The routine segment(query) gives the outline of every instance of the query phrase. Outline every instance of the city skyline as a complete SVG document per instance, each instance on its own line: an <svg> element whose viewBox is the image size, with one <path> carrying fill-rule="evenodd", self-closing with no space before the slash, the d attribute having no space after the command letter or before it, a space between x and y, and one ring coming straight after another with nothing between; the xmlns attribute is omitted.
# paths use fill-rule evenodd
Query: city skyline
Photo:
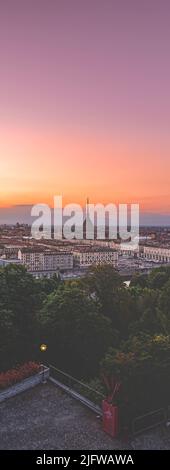
<svg viewBox="0 0 170 470"><path fill-rule="evenodd" d="M168 1L144 1L138 4L134 1L124 2L96 0L83 2L74 0L70 2L41 0L25 2L6 0L1 7L0 30L0 58L1 66L0 89L0 143L1 165L0 188L0 217L8 219L10 212L16 220L20 205L26 213L30 205L37 203L52 204L54 194L62 194L64 203L77 202L83 205L88 194L92 203L140 203L142 223L152 224L167 224L170 213L170 140L169 136L170 106L169 84L170 76L169 46L170 42L169 22L170 18L170 6Z"/></svg>

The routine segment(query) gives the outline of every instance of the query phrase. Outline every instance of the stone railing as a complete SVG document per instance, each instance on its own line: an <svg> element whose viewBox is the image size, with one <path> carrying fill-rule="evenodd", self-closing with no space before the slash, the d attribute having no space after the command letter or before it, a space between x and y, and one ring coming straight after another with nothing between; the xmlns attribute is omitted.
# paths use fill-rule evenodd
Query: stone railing
<svg viewBox="0 0 170 470"><path fill-rule="evenodd" d="M49 377L49 374L50 370L46 366L42 366L41 371L38 373L34 375L27 378L20 382L15 384L8 388L4 390L0 391L0 403L7 399L8 399L17 395L31 388L32 388L41 383L45 383Z"/></svg>

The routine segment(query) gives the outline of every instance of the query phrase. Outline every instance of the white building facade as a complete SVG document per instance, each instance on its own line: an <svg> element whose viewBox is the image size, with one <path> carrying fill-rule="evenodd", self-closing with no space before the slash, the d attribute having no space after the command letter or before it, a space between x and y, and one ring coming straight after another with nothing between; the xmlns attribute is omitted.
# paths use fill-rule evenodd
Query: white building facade
<svg viewBox="0 0 170 470"><path fill-rule="evenodd" d="M94 251L96 250L91 250L89 251L74 251L74 259L76 264L81 268L85 268L93 265L97 265L108 264L114 266L112 267L117 267L118 261L118 253L117 251L109 250L100 250Z"/></svg>
<svg viewBox="0 0 170 470"><path fill-rule="evenodd" d="M56 273L60 271L65 271L73 269L73 254L68 252L60 251L56 251L52 252L48 251L44 251L33 249L24 249L18 251L18 258L22 264L26 266L27 270L37 277L41 277L45 276L48 277L52 277Z"/></svg>
<svg viewBox="0 0 170 470"><path fill-rule="evenodd" d="M170 263L170 248L153 247L149 246L144 246L143 256L146 260L150 260L161 263Z"/></svg>

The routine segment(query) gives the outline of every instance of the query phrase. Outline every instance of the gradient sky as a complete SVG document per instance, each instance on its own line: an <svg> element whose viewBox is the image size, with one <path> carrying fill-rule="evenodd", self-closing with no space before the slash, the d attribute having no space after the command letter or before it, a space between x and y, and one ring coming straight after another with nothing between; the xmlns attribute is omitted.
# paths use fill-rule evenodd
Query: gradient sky
<svg viewBox="0 0 170 470"><path fill-rule="evenodd" d="M91 202L139 203L142 211L146 213L170 214L170 26L170 0L3 0L0 7L0 207L19 204L27 204L47 202L53 204L53 194L62 194L65 202L78 202L83 204L88 195Z"/></svg>

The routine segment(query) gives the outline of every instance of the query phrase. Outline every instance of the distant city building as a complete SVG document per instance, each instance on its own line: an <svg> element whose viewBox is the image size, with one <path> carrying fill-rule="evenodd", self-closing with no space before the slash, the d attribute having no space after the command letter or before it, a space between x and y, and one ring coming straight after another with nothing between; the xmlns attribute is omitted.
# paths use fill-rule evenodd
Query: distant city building
<svg viewBox="0 0 170 470"><path fill-rule="evenodd" d="M10 259L0 258L0 266L3 267L8 266L12 264L15 264L20 265L21 263L22 262L18 259Z"/></svg>
<svg viewBox="0 0 170 470"><path fill-rule="evenodd" d="M57 251L59 252L53 251L55 252L44 252L44 270L68 270L73 269L73 254L67 251Z"/></svg>
<svg viewBox="0 0 170 470"><path fill-rule="evenodd" d="M26 248L18 251L18 258L22 264L26 266L29 272L30 272L37 277L41 277L45 276L50 277L59 272L60 271L65 271L73 269L73 256L71 253L63 251L45 251L37 248L33 249L26 249Z"/></svg>
<svg viewBox="0 0 170 470"><path fill-rule="evenodd" d="M18 258L21 262L22 264L26 266L29 271L36 271L43 270L44 268L44 254L43 250L36 248L22 248L24 249L19 249L18 254Z"/></svg>
<svg viewBox="0 0 170 470"><path fill-rule="evenodd" d="M13 259L17 258L18 251L21 247L21 245L9 244L7 245L5 245L4 248L3 253L8 260L10 258Z"/></svg>
<svg viewBox="0 0 170 470"><path fill-rule="evenodd" d="M151 260L157 262L166 263L170 263L170 248L160 247L158 247L144 246L143 257L148 260Z"/></svg>
<svg viewBox="0 0 170 470"><path fill-rule="evenodd" d="M85 268L90 266L95 265L109 264L115 267L117 267L118 261L118 252L109 249L105 250L100 249L98 250L88 250L76 251L76 250L73 252L74 256L75 264L81 268Z"/></svg>

